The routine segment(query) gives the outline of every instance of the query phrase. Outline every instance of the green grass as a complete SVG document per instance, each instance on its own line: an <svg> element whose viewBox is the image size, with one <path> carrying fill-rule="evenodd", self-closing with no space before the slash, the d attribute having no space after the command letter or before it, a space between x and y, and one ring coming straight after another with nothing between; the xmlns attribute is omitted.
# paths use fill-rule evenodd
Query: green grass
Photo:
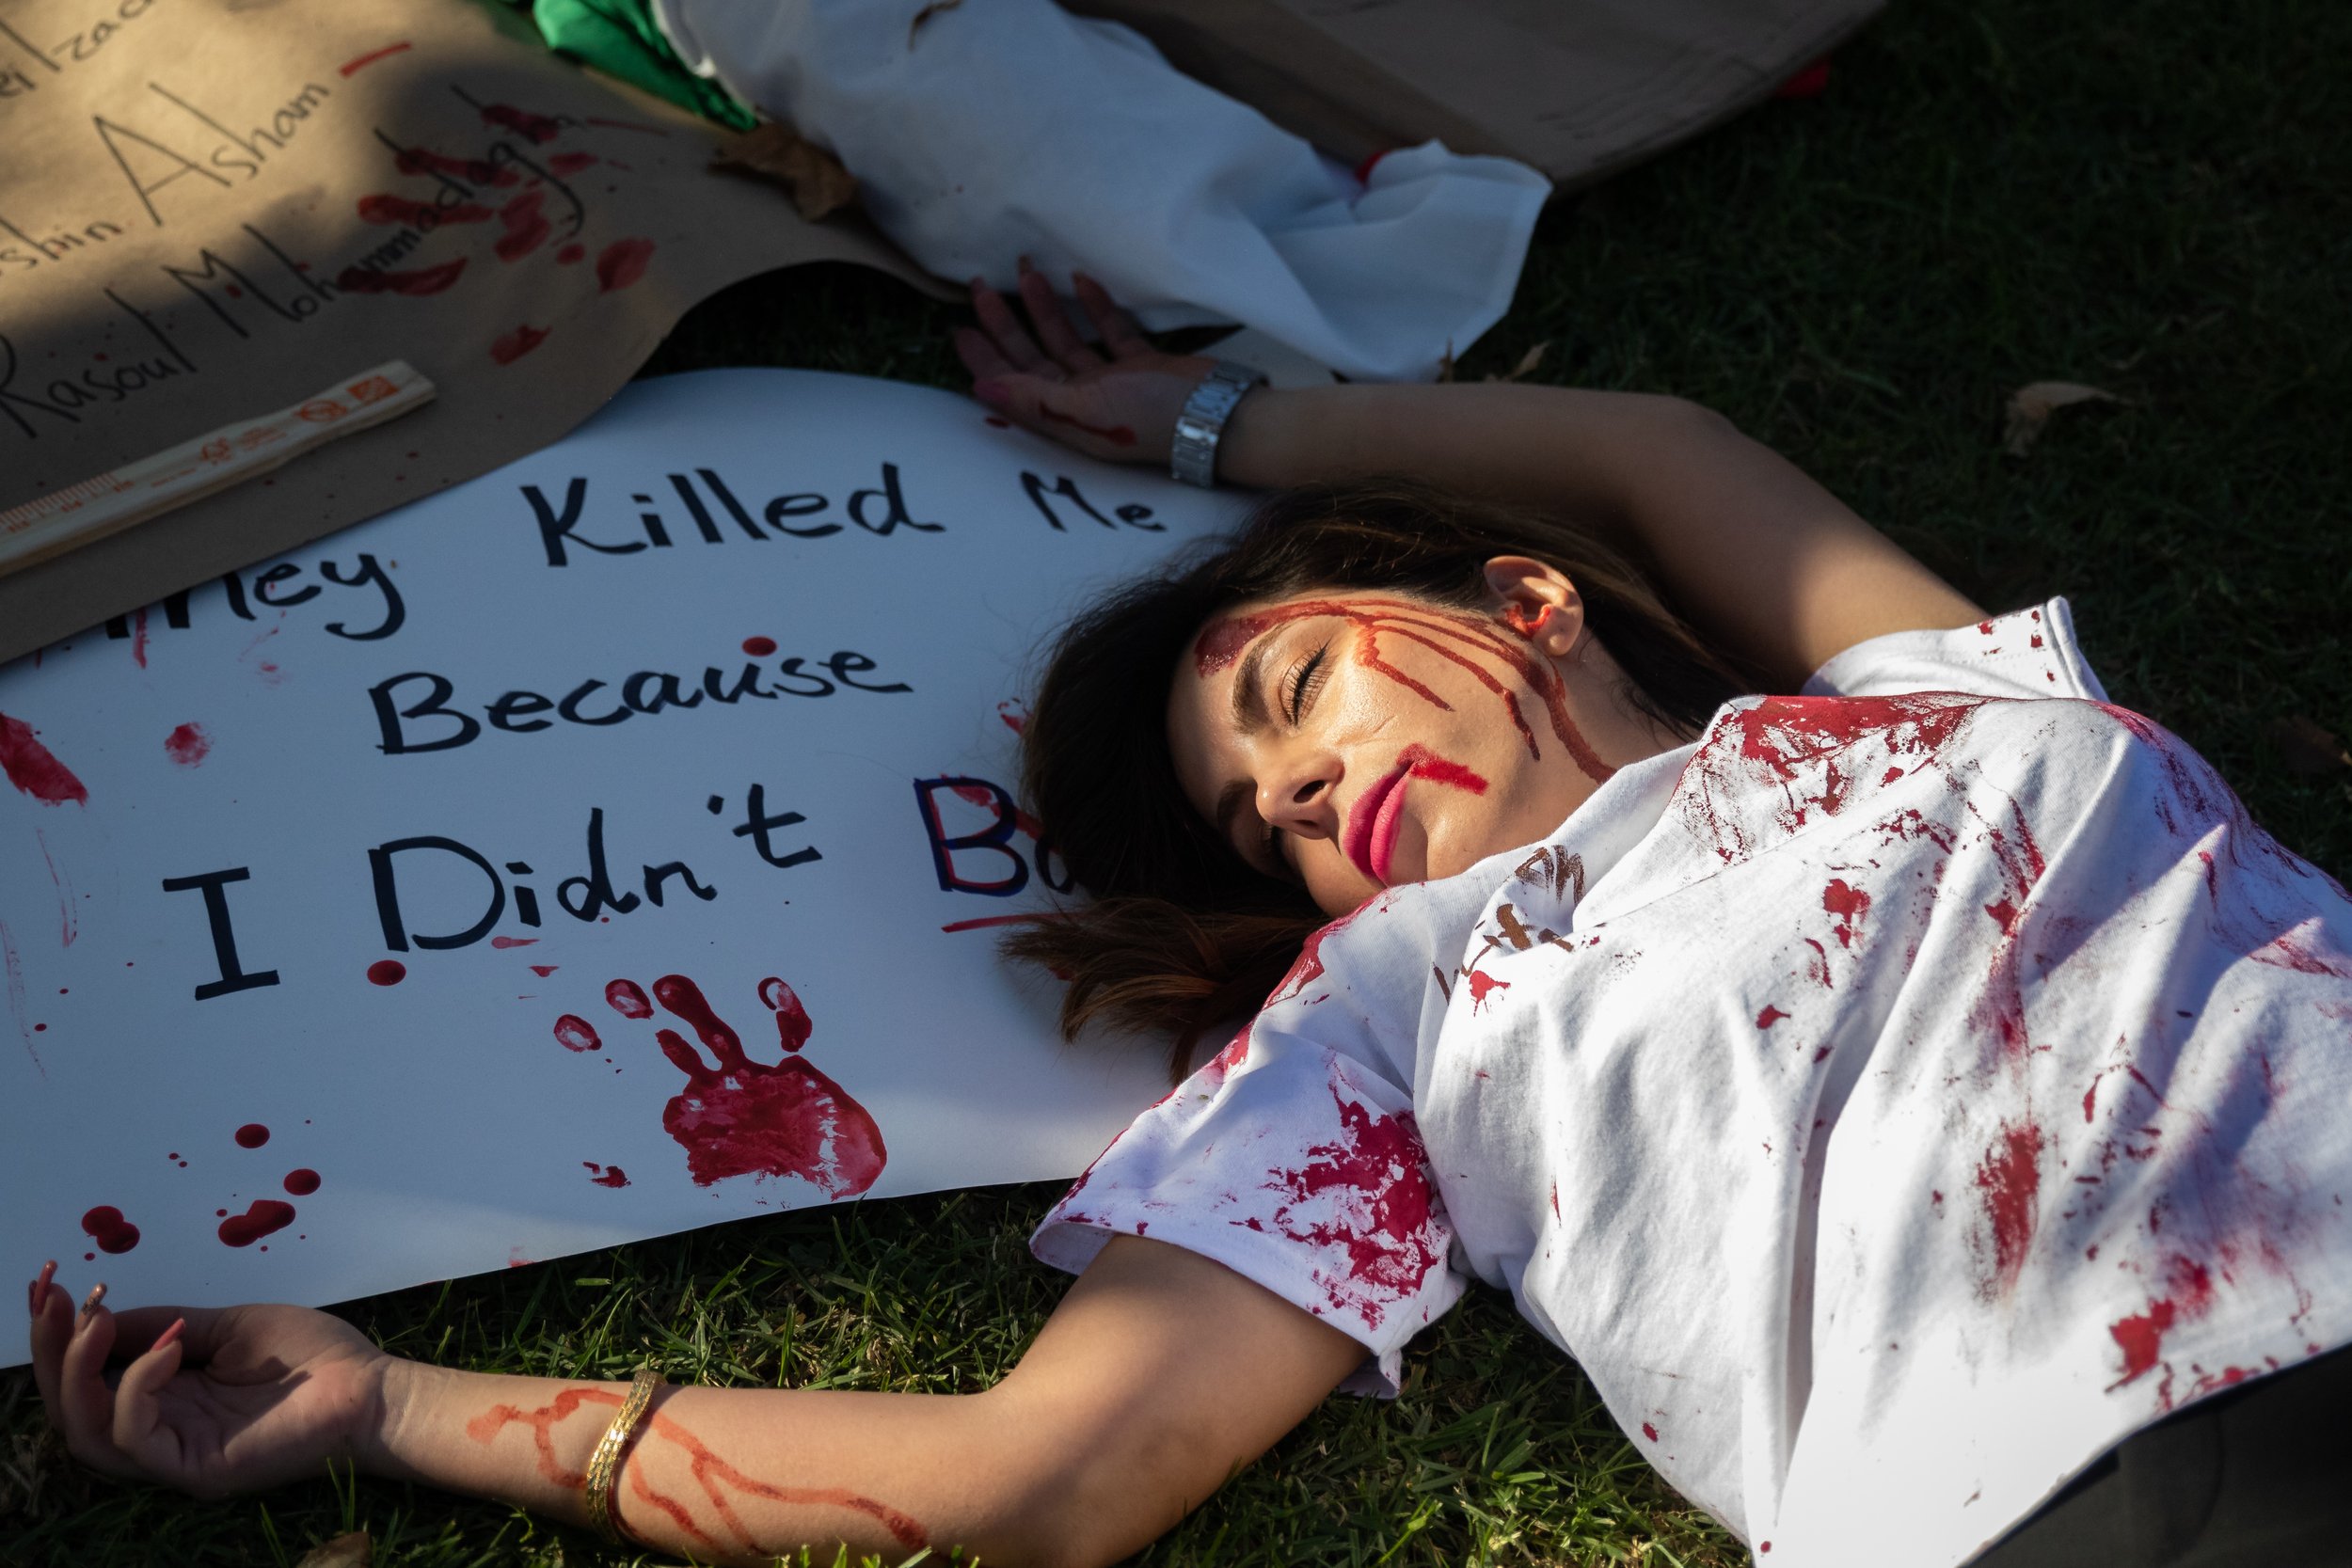
<svg viewBox="0 0 2352 1568"><path fill-rule="evenodd" d="M1680 392L1718 406L1799 461L1972 594L2000 609L2067 592L2091 657L2121 701L2159 717L2214 758L2273 831L2340 877L2352 869L2352 783L2293 772L2268 736L2290 714L2352 733L2345 409L2352 409L2352 10L2322 0L2150 0L2126 11L2090 0L1911 0L1842 52L1827 97L1764 109L1545 218L1515 312L1463 361L1465 377L1503 370L1536 341L1554 344L1538 378ZM610 1376L651 1354L675 1379L908 1389L977 1388L1013 1361L1060 1290L1022 1245L1053 1189L1032 1186L783 1216L354 1304L348 1313L396 1351L487 1370ZM1158 1563L1736 1563L1743 1554L1645 1469L1575 1369L1482 1292L1415 1347L1406 1396L1390 1405L1337 1399L1139 1561ZM0 1373L0 1560L93 1565L290 1563L316 1540L361 1526L399 1568L629 1561L501 1507L361 1480L203 1505L92 1479L40 1441L28 1377ZM960 313L872 275L828 266L755 279L693 311L647 369L780 363L956 385L943 333ZM2042 378L2091 382L2128 401L2062 409L2026 459L2000 451L2001 405L2014 387Z"/></svg>

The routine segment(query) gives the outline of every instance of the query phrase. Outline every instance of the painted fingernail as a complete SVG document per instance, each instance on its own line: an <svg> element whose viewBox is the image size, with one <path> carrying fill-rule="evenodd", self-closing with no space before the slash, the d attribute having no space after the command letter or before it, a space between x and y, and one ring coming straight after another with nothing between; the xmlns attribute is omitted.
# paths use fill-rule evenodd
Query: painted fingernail
<svg viewBox="0 0 2352 1568"><path fill-rule="evenodd" d="M103 1281L94 1285L87 1296L80 1309L80 1318L86 1321L91 1316L102 1303L106 1293L107 1286Z"/></svg>
<svg viewBox="0 0 2352 1568"><path fill-rule="evenodd" d="M184 1319L177 1319L157 1338L151 1349L159 1351L177 1341L184 1329Z"/></svg>
<svg viewBox="0 0 2352 1568"><path fill-rule="evenodd" d="M46 1261L31 1288L29 1299L29 1305L33 1315L38 1316L45 1303L48 1290L55 1277L57 1266L55 1259Z"/></svg>

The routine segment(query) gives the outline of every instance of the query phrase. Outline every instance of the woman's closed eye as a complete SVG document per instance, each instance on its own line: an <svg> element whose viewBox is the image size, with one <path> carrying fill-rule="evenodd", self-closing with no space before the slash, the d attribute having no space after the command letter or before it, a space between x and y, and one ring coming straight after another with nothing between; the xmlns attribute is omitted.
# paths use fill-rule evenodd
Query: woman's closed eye
<svg viewBox="0 0 2352 1568"><path fill-rule="evenodd" d="M1299 722L1320 689L1327 673L1327 657L1329 645L1327 641L1299 663L1286 683L1288 721L1295 725Z"/></svg>

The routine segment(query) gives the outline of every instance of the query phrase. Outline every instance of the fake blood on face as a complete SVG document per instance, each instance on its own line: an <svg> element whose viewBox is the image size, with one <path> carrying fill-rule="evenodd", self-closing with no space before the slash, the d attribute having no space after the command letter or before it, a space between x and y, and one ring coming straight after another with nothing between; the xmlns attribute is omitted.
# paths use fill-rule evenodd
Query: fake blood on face
<svg viewBox="0 0 2352 1568"><path fill-rule="evenodd" d="M1605 782L1615 770L1592 751L1567 713L1565 682L1551 663L1535 651L1522 630L1514 643L1487 617L1404 600L1366 595L1351 601L1300 600L1245 616L1221 617L1203 630L1194 646L1195 673L1204 680L1231 664L1256 637L1279 626L1300 619L1328 617L1343 620L1356 629L1354 662L1397 684L1441 711L1453 711L1453 705L1382 657L1380 639L1385 635L1419 645L1467 673L1497 701L1534 759L1541 759L1540 746L1520 707L1517 695L1483 660L1490 660L1513 674L1543 703L1550 730L1582 773L1595 784Z"/></svg>
<svg viewBox="0 0 2352 1568"><path fill-rule="evenodd" d="M222 1221L216 1231L221 1242L231 1247L245 1247L289 1226L296 1216L294 1205L278 1200L255 1199L244 1214L231 1215Z"/></svg>
<svg viewBox="0 0 2352 1568"><path fill-rule="evenodd" d="M98 1249L108 1254L123 1254L135 1247L140 1239L140 1229L126 1220L119 1208L108 1205L90 1208L81 1218L81 1229L92 1238Z"/></svg>
<svg viewBox="0 0 2352 1568"><path fill-rule="evenodd" d="M654 982L653 996L663 1009L687 1022L717 1065L708 1065L674 1029L660 1029L656 1037L664 1055L688 1076L687 1089L667 1102L663 1128L686 1151L692 1180L705 1186L733 1176L794 1176L818 1186L832 1197L852 1196L873 1185L888 1159L879 1126L858 1101L798 1053L811 1033L811 1021L789 986L775 976L762 981L758 992L774 1015L785 1060L771 1066L750 1061L736 1032L717 1017L694 981L673 974ZM644 991L624 978L607 986L607 1003L626 1018L650 1017Z"/></svg>

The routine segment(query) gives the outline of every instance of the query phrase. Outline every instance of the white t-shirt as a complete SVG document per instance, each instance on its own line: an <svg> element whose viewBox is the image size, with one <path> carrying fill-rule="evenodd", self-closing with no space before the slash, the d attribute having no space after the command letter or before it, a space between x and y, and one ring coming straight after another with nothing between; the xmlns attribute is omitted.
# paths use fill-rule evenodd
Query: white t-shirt
<svg viewBox="0 0 2352 1568"><path fill-rule="evenodd" d="M1114 1231L1148 1235L1214 1258L1361 1339L1391 1392L1402 1345L1477 1278L1511 1291L1526 1318L1581 1364L1615 1416L1671 1482L1779 1564L1954 1565L1979 1551L2108 1448L2172 1408L2352 1339L2352 905L2333 880L2276 845L2204 763L2153 722L2106 705L2059 600L1967 629L1876 638L1831 659L1798 697L1744 697L1719 710L1700 742L1620 769L1549 839L1438 881L1391 889L1322 933L1243 1036L1118 1138L1038 1229L1032 1247L1049 1264L1082 1269Z"/></svg>

